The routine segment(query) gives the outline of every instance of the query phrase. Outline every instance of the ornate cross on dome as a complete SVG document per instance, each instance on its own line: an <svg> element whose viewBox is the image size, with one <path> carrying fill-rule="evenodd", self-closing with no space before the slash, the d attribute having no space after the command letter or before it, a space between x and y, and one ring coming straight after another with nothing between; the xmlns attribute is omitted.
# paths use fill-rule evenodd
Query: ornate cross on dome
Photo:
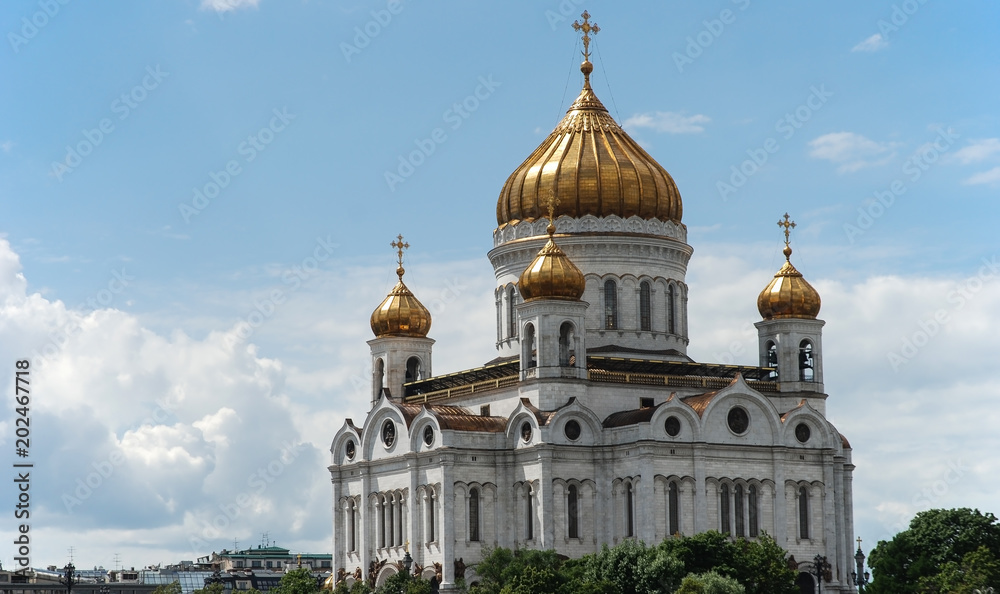
<svg viewBox="0 0 1000 594"><path fill-rule="evenodd" d="M554 234L556 229L554 215L555 208L558 204L559 200L555 195L551 195L548 200L548 215L549 223L546 230L550 237Z"/></svg>
<svg viewBox="0 0 1000 594"><path fill-rule="evenodd" d="M584 49L583 53L585 61L589 61L589 51L590 33L597 34L600 30L599 26L595 23L593 24L589 23L590 16L588 11L585 10L580 16L585 20L582 24L577 20L572 25L575 31L583 31L582 41L584 45Z"/></svg>
<svg viewBox="0 0 1000 594"><path fill-rule="evenodd" d="M409 244L403 242L403 237L400 233L395 241L391 242L390 246L397 249L398 264L397 273L401 280L404 270L402 265L403 259L403 250L410 248Z"/></svg>
<svg viewBox="0 0 1000 594"><path fill-rule="evenodd" d="M785 244L787 248L789 245L789 241L790 229L796 227L796 223L794 221L790 221L790 218L787 212L783 215L783 220L778 221L778 226L784 228Z"/></svg>

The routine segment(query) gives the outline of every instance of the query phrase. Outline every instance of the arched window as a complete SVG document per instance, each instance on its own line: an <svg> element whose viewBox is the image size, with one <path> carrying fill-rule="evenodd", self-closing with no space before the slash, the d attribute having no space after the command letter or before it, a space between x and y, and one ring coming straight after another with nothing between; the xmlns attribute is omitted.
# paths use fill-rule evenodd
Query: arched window
<svg viewBox="0 0 1000 594"><path fill-rule="evenodd" d="M680 518L679 507L679 489L676 480L669 483L668 494L668 500L669 514L668 527L670 535L677 535L680 531L679 516Z"/></svg>
<svg viewBox="0 0 1000 594"><path fill-rule="evenodd" d="M605 329L613 330L618 328L617 286L614 280L608 279L604 285L605 324Z"/></svg>
<svg viewBox="0 0 1000 594"><path fill-rule="evenodd" d="M724 534L731 534L730 502L730 492L728 484L723 484L721 488L720 497L720 516L721 532Z"/></svg>
<svg viewBox="0 0 1000 594"><path fill-rule="evenodd" d="M375 364L373 375L374 375L373 382L373 401L377 400L382 394L384 383L384 360L381 358L377 358Z"/></svg>
<svg viewBox="0 0 1000 594"><path fill-rule="evenodd" d="M568 521L567 532L569 538L579 538L578 498L578 490L576 485L569 485L567 492L567 515Z"/></svg>
<svg viewBox="0 0 1000 594"><path fill-rule="evenodd" d="M735 519L736 523L735 530L736 537L745 537L745 519L743 495L744 491L742 485L736 485L734 489Z"/></svg>
<svg viewBox="0 0 1000 594"><path fill-rule="evenodd" d="M559 347L559 358L560 366L571 366L571 358L573 354L573 326L570 322L565 322L560 326Z"/></svg>
<svg viewBox="0 0 1000 594"><path fill-rule="evenodd" d="M508 295L508 333L510 338L516 338L518 334L518 328L515 308L516 302L516 292L513 286L509 288Z"/></svg>
<svg viewBox="0 0 1000 594"><path fill-rule="evenodd" d="M752 485L748 487L748 505L749 527L749 536L752 538L756 538L759 534L758 498L757 490L756 486Z"/></svg>
<svg viewBox="0 0 1000 594"><path fill-rule="evenodd" d="M647 281L643 281L640 285L639 305L640 317L640 330L647 331L651 331L651 284Z"/></svg>
<svg viewBox="0 0 1000 594"><path fill-rule="evenodd" d="M799 522L799 535L800 539L810 539L809 520L809 501L807 489L804 487L800 487L798 494Z"/></svg>
<svg viewBox="0 0 1000 594"><path fill-rule="evenodd" d="M378 544L379 548L385 548L386 542L385 536L386 532L385 528L386 522L386 501L384 497L379 497L378 500L379 514L379 518L381 525L381 529L378 534Z"/></svg>
<svg viewBox="0 0 1000 594"><path fill-rule="evenodd" d="M676 334L676 327L675 320L676 316L675 301L675 289L673 285L668 286L667 299L667 323L668 333L672 334Z"/></svg>
<svg viewBox="0 0 1000 594"><path fill-rule="evenodd" d="M627 482L625 491L626 535L628 537L633 537L635 533L634 530L634 491L631 482Z"/></svg>
<svg viewBox="0 0 1000 594"><path fill-rule="evenodd" d="M357 504L353 499L348 502L348 549L351 553L357 550L356 530L357 526Z"/></svg>
<svg viewBox="0 0 1000 594"><path fill-rule="evenodd" d="M530 323L525 325L525 334L524 339L522 342L522 358L527 361L526 368L532 368L537 366L535 338L535 330L533 324Z"/></svg>
<svg viewBox="0 0 1000 594"><path fill-rule="evenodd" d="M811 342L807 340L803 340L799 346L799 360L800 380L810 382L814 381L814 369L813 348Z"/></svg>
<svg viewBox="0 0 1000 594"><path fill-rule="evenodd" d="M422 379L422 372L420 359L414 356L409 358L407 361L406 366L405 382L410 382Z"/></svg>
<svg viewBox="0 0 1000 594"><path fill-rule="evenodd" d="M533 511L531 487L530 484L525 484L525 511L526 531L525 529L526 540L533 540Z"/></svg>
<svg viewBox="0 0 1000 594"><path fill-rule="evenodd" d="M433 490L429 490L427 498L427 542L430 543L435 541L435 498Z"/></svg>
<svg viewBox="0 0 1000 594"><path fill-rule="evenodd" d="M479 512L480 500L479 490L476 488L470 489L469 498L469 541L480 541L480 516Z"/></svg>
<svg viewBox="0 0 1000 594"><path fill-rule="evenodd" d="M387 520L383 526L385 534L384 537L385 546L390 547L394 545L394 503L391 496L387 498L385 506L387 511L386 516Z"/></svg>
<svg viewBox="0 0 1000 594"><path fill-rule="evenodd" d="M777 380L778 376L778 350L776 344L772 341L767 341L765 345L766 355L766 367L774 368L769 374L769 379Z"/></svg>

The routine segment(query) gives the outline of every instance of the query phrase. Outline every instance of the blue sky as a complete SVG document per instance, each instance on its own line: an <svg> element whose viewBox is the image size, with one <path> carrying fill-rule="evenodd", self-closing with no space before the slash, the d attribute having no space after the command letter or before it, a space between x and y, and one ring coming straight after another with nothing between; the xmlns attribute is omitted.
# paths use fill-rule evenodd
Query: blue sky
<svg viewBox="0 0 1000 594"><path fill-rule="evenodd" d="M83 564L111 566L115 551L134 566L193 557L192 534L206 543L199 555L269 532L281 544L314 551L329 548L325 449L344 416L363 417L368 314L394 282L391 239L402 232L410 243L408 283L433 311L437 373L473 366L493 357L490 249L497 194L507 176L556 124L581 86L579 42L570 25L586 7L596 23L594 88L610 111L678 181L695 255L690 264L693 357L754 363L755 296L781 262L778 217L788 211L796 221L794 262L823 294L830 417L855 445L855 529L871 545L927 506L993 505L997 491L995 413L983 412L999 391L989 375L1000 324L996 236L1000 174L1000 45L994 37L1000 8L993 2L649 2L416 3L231 0L82 3L53 0L0 5L0 207L1 365L27 353L50 353L38 379L36 564L63 563L70 544ZM278 456L282 474L214 538L204 530L259 467ZM81 478L118 450L130 457L79 505L65 503ZM892 358L942 310L946 321L912 357ZM231 330L257 310L266 322L233 345ZM5 412L3 440L12 448L12 418ZM278 526L276 509L301 510Z"/></svg>

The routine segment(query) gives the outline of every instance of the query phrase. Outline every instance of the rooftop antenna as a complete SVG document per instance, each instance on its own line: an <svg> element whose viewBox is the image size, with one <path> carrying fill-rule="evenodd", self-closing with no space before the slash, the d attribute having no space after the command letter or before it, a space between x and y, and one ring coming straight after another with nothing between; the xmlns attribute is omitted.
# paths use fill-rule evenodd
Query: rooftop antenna
<svg viewBox="0 0 1000 594"><path fill-rule="evenodd" d="M120 557L118 553L115 553L114 556L115 570L118 571L119 569L120 561Z"/></svg>
<svg viewBox="0 0 1000 594"><path fill-rule="evenodd" d="M69 558L71 558L69 560L71 564L74 562L74 547L70 546L68 549Z"/></svg>
<svg viewBox="0 0 1000 594"><path fill-rule="evenodd" d="M239 550L238 545L238 540L234 539L234 552Z"/></svg>

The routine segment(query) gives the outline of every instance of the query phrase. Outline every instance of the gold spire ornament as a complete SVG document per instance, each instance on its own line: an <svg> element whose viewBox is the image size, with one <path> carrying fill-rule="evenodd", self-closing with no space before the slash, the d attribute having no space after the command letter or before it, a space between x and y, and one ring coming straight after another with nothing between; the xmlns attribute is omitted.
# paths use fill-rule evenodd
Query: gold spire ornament
<svg viewBox="0 0 1000 594"><path fill-rule="evenodd" d="M593 66L589 59L589 53L590 33L597 34L600 30L599 26L595 23L589 23L590 16L589 12L585 10L581 15L583 19L582 25L578 19L572 25L577 32L583 31L582 39L584 47L583 53L584 61L581 65L581 70L585 77L585 88L590 88L589 76L593 69Z"/></svg>
<svg viewBox="0 0 1000 594"><path fill-rule="evenodd" d="M401 234L390 244L397 252L397 273L398 281L392 290L371 315L370 324L373 332L377 338L390 336L425 337L428 333L432 322L430 313L419 301L406 286L403 281L405 270L403 266L403 252L410 247Z"/></svg>
<svg viewBox="0 0 1000 594"><path fill-rule="evenodd" d="M790 246L790 229L797 227L786 212L781 220L777 221L778 226L783 228L785 245L783 252L787 260L765 289L760 293L757 302L759 312L764 320L790 318L816 319L821 307L821 300L817 291L805 280L803 276L790 262L790 257L793 252Z"/></svg>
<svg viewBox="0 0 1000 594"><path fill-rule="evenodd" d="M549 195L559 198L555 215L579 218L589 215L600 218L615 216L625 219L636 216L646 220L655 219L681 224L682 204L679 190L668 172L622 129L594 93L589 77L593 70L589 48L591 37L601 30L586 11L572 24L575 30L582 33L584 87L562 120L550 134L507 179L498 199L496 212L498 227L543 218Z"/></svg>

